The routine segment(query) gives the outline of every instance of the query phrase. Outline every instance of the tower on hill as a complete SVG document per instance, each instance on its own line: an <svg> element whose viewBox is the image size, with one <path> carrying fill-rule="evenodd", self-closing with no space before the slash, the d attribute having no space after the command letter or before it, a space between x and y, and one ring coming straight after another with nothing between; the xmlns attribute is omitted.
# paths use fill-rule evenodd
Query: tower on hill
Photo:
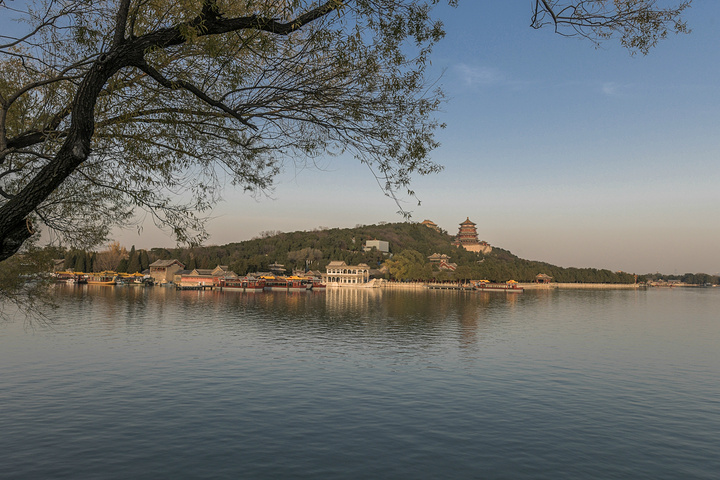
<svg viewBox="0 0 720 480"><path fill-rule="evenodd" d="M469 251L475 252L488 253L493 249L485 242L480 242L478 239L476 224L467 217L465 221L460 224L459 232L453 244L457 247L461 247Z"/></svg>

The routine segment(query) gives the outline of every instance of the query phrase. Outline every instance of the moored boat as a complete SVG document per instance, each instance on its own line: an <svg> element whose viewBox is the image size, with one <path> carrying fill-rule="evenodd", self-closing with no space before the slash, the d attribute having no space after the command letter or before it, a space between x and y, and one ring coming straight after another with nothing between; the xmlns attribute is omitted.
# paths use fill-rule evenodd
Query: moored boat
<svg viewBox="0 0 720 480"><path fill-rule="evenodd" d="M308 284L306 283L306 279L299 277L295 276L285 277L287 291L292 292L303 292L308 290Z"/></svg>
<svg viewBox="0 0 720 480"><path fill-rule="evenodd" d="M317 291L325 291L326 289L326 284L322 282L322 280L318 278L310 278L307 280L308 290Z"/></svg>
<svg viewBox="0 0 720 480"><path fill-rule="evenodd" d="M513 280L511 280L505 283L491 283L486 280L481 280L475 284L475 289L479 291L490 291L513 293L520 293L524 292L524 288L519 286L517 282Z"/></svg>
<svg viewBox="0 0 720 480"><path fill-rule="evenodd" d="M87 282L84 272L62 271L63 272L55 272L53 275L55 279L56 283L77 284L83 284Z"/></svg>
<svg viewBox="0 0 720 480"><path fill-rule="evenodd" d="M266 291L287 291L287 282L285 277L277 276L265 276L261 277L265 282L264 289Z"/></svg>
<svg viewBox="0 0 720 480"><path fill-rule="evenodd" d="M274 291L297 292L306 291L308 290L308 286L304 278L296 276L284 277L286 276L265 276L260 278L265 279L265 291Z"/></svg>
<svg viewBox="0 0 720 480"><path fill-rule="evenodd" d="M265 280L252 277L241 277L243 278L225 279L220 279L220 286L221 290L249 292L261 292L264 290Z"/></svg>
<svg viewBox="0 0 720 480"><path fill-rule="evenodd" d="M90 285L116 285L117 283L118 274L116 272L108 271L102 271L104 272L89 274L86 282Z"/></svg>

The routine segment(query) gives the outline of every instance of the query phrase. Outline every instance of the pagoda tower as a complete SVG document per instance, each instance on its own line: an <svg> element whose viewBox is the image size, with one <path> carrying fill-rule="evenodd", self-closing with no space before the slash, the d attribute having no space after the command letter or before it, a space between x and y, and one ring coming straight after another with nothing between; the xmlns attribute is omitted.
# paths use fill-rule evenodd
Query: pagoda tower
<svg viewBox="0 0 720 480"><path fill-rule="evenodd" d="M492 248L485 242L480 242L478 239L476 224L467 217L465 221L461 223L458 234L453 244L457 247L462 247L468 251L488 253Z"/></svg>

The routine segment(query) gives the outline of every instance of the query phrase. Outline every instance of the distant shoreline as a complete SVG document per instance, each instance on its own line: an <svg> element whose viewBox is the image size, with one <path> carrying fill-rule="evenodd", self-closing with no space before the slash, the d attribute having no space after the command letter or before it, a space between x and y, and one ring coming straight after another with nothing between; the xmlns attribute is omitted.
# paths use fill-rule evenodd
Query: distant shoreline
<svg viewBox="0 0 720 480"><path fill-rule="evenodd" d="M557 289L632 289L647 288L646 285L636 284L620 284L598 283L548 283L544 284L536 283L523 283L518 285L525 289L530 290Z"/></svg>
<svg viewBox="0 0 720 480"><path fill-rule="evenodd" d="M518 287L529 290L577 289L634 289L647 288L647 286L642 284L620 284L598 283L518 283ZM336 285L328 284L328 288L374 288L391 289L414 290L427 288L427 282L391 282L384 281L375 283L371 282L367 285Z"/></svg>

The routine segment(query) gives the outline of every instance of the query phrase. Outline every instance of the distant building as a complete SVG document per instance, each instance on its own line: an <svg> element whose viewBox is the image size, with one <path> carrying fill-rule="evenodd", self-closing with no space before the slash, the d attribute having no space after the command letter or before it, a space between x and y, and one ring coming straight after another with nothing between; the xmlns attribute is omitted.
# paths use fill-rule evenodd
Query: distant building
<svg viewBox="0 0 720 480"><path fill-rule="evenodd" d="M380 240L367 240L364 245L363 250L367 252L374 248L383 253L389 253L389 242Z"/></svg>
<svg viewBox="0 0 720 480"><path fill-rule="evenodd" d="M358 265L348 265L343 261L331 261L326 268L326 273L322 277L324 283L329 284L336 284L340 286L351 286L366 283L370 280L370 267L366 264L362 263Z"/></svg>
<svg viewBox="0 0 720 480"><path fill-rule="evenodd" d="M492 247L485 242L480 242L478 239L476 224L469 220L468 216L465 221L460 224L459 232L453 244L457 247L461 247L468 251L486 253L492 252Z"/></svg>
<svg viewBox="0 0 720 480"><path fill-rule="evenodd" d="M546 274L542 273L536 275L535 280L536 283L541 283L543 284L552 282L552 277Z"/></svg>
<svg viewBox="0 0 720 480"><path fill-rule="evenodd" d="M215 269L195 269L189 272L184 270L176 274L173 280L175 284L184 287L205 286L218 285L220 280L224 278L234 278L238 276L235 273L229 270L228 266L222 266L218 265Z"/></svg>
<svg viewBox="0 0 720 480"><path fill-rule="evenodd" d="M150 275L156 284L172 282L176 273L184 269L185 265L175 259L171 260L158 260L150 265Z"/></svg>
<svg viewBox="0 0 720 480"><path fill-rule="evenodd" d="M440 270L446 270L455 271L458 264L449 262L451 257L444 254L435 253L427 258L432 265Z"/></svg>
<svg viewBox="0 0 720 480"><path fill-rule="evenodd" d="M435 223L430 220L424 220L421 224L426 226L440 233L441 233L441 230Z"/></svg>
<svg viewBox="0 0 720 480"><path fill-rule="evenodd" d="M272 274L277 275L283 275L286 273L286 269L283 264L275 263L268 265L269 270Z"/></svg>

